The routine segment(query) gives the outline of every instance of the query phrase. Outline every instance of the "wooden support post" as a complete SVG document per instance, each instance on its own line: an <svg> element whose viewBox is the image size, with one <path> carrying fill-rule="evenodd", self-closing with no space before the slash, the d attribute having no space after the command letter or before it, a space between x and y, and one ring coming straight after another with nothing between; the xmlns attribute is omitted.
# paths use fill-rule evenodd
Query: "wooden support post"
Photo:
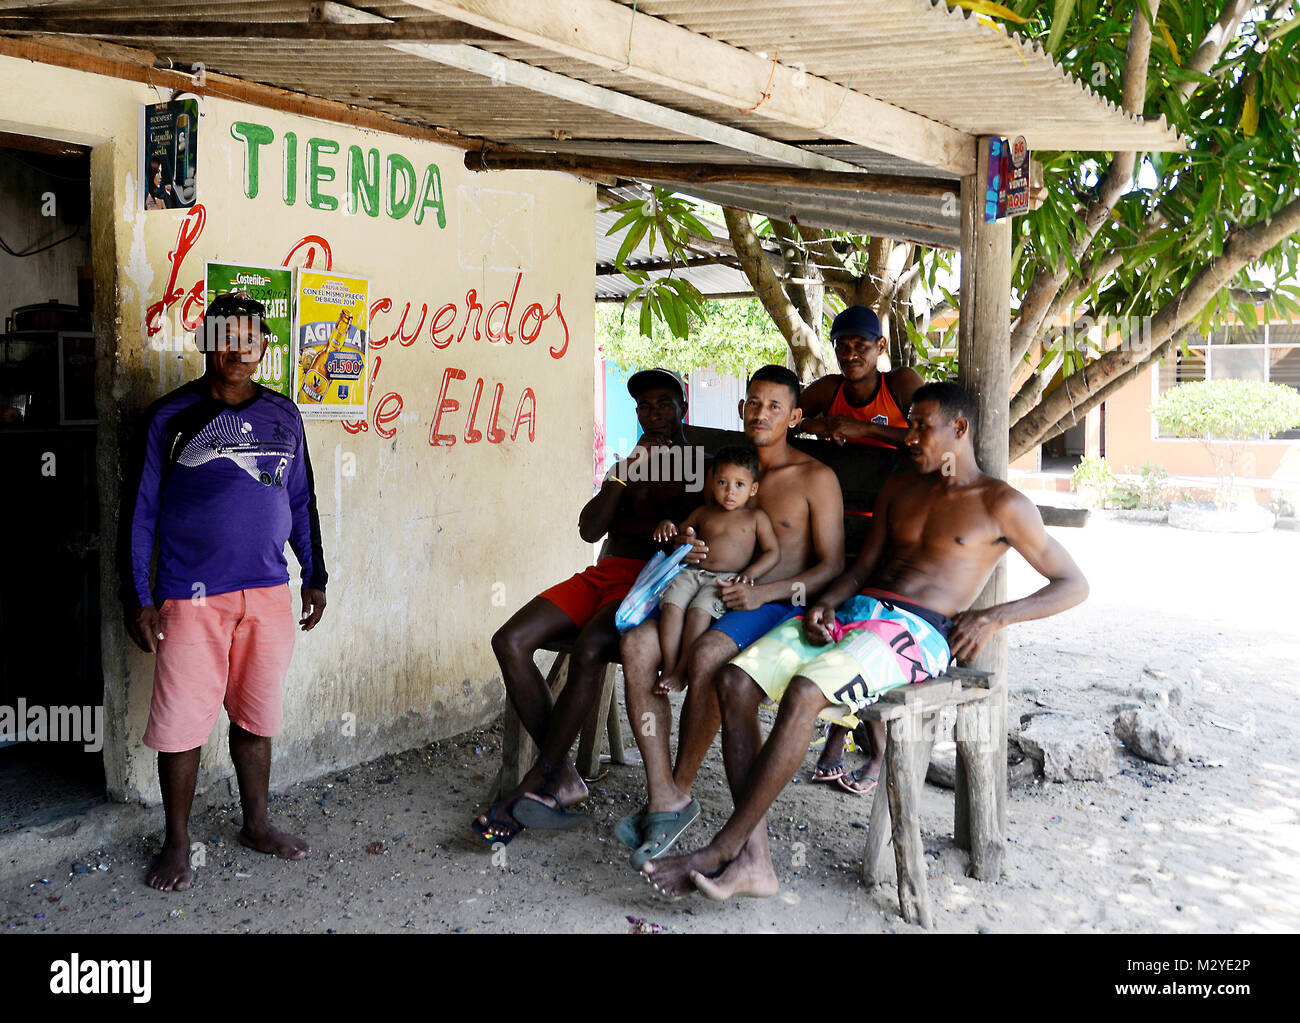
<svg viewBox="0 0 1300 1023"><path fill-rule="evenodd" d="M916 746L924 747L919 712L909 712L888 722L885 758L886 782L891 818L900 908L904 921L917 923L928 929L932 922L925 860L919 825L919 788L914 768L917 757Z"/></svg>
<svg viewBox="0 0 1300 1023"><path fill-rule="evenodd" d="M1002 830L997 819L996 784L996 758L999 747L996 735L992 732L993 714L993 695L987 698L958 705L956 735L957 760L965 772L969 796L967 815L968 827L966 848L970 849L968 875L983 881L996 881L1002 874L1003 846Z"/></svg>
<svg viewBox="0 0 1300 1023"><path fill-rule="evenodd" d="M974 397L979 408L974 441L978 463L986 474L1005 480L1009 465L1008 422L1010 390L1010 338L1011 218L993 223L984 222L984 195L989 155L989 138L981 137L977 144L976 175L962 179L962 243L958 367L958 380ZM991 707L994 734L999 737L996 767L997 818L999 829L1005 833L1007 788L1006 751L1006 671L1007 651L1005 633L997 632L972 665L993 672ZM973 606L974 610L1006 601L1006 562L1000 562ZM969 807L969 779L959 766L957 778L955 829L959 842L969 839L963 806Z"/></svg>
<svg viewBox="0 0 1300 1023"><path fill-rule="evenodd" d="M577 769L584 779L594 779L600 772L600 761L611 703L616 702L614 698L614 677L615 665L609 663L604 671L599 695L590 710L580 733L576 763Z"/></svg>
<svg viewBox="0 0 1300 1023"><path fill-rule="evenodd" d="M883 865L883 852L891 837L892 831L889 799L886 785L878 785L873 795L873 806L863 858L862 875L864 883L873 886L884 882ZM936 739L939 709L917 714L922 732L912 746L909 761L911 784L919 797L928 769L929 762Z"/></svg>
<svg viewBox="0 0 1300 1023"><path fill-rule="evenodd" d="M609 706L607 724L609 755L612 763L622 765L627 764L627 760L622 729L622 715L618 701L617 666L610 664L608 671L613 690Z"/></svg>

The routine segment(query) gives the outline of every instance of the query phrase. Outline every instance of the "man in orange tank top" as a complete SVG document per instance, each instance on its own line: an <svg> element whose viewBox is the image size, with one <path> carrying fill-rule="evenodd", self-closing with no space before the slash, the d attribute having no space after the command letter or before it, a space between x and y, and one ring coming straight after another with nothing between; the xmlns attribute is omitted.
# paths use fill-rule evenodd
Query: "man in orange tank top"
<svg viewBox="0 0 1300 1023"><path fill-rule="evenodd" d="M830 335L841 370L841 374L828 374L807 387L803 399L805 417L801 425L804 431L840 444L853 443L886 448L900 448L907 430L907 413L913 394L923 381L912 368L899 368L882 375L876 366L886 347L877 314L865 306L849 306L833 320Z"/></svg>
<svg viewBox="0 0 1300 1023"><path fill-rule="evenodd" d="M877 314L863 305L848 306L833 320L830 333L842 374L828 374L804 389L802 430L842 445L846 443L894 449L901 447L907 431L907 414L915 391L923 384L915 369L903 367L882 375L877 365L886 348ZM865 794L873 789L878 779L864 768L851 773L844 771L843 756L847 728L833 724L828 730L822 752L811 779L815 782L834 782L850 793Z"/></svg>

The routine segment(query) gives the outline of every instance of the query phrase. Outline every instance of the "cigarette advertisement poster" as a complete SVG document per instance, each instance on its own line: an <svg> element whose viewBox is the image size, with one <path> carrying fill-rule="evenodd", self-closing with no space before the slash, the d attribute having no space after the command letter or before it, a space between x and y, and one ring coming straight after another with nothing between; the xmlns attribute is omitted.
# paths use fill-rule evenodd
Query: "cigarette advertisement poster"
<svg viewBox="0 0 1300 1023"><path fill-rule="evenodd" d="M140 205L145 210L188 208L196 204L196 192L198 100L187 99L143 106L141 112L139 157Z"/></svg>
<svg viewBox="0 0 1300 1023"><path fill-rule="evenodd" d="M207 304L223 294L240 294L263 304L272 337L252 380L291 398L293 394L293 352L295 339L292 316L293 269L207 261L205 280Z"/></svg>
<svg viewBox="0 0 1300 1023"><path fill-rule="evenodd" d="M368 307L368 279L342 273L299 269L297 289L298 324L295 357L294 398L304 418L364 419L367 411Z"/></svg>

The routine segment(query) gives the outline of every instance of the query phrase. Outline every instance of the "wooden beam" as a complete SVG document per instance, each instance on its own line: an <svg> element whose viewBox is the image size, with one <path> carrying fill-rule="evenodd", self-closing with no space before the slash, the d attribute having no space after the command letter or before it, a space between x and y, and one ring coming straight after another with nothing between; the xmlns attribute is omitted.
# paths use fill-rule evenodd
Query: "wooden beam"
<svg viewBox="0 0 1300 1023"><path fill-rule="evenodd" d="M207 72L204 86L195 85L189 73L153 67L152 54L147 64L141 59L122 59L116 53L127 52L126 48L87 40L74 47L44 41L0 37L0 56L7 56L199 95L231 100L291 114L423 141L431 141L463 149L480 147L483 140L467 137L450 129L405 122L384 113ZM112 53L97 54L85 51L90 46L111 47Z"/></svg>
<svg viewBox="0 0 1300 1023"><path fill-rule="evenodd" d="M389 43L389 48L490 79L495 84L513 86L671 131L791 165L826 171L857 171L855 165L612 90L607 89L470 46L409 43ZM330 2L316 5L312 15L331 21L352 24L387 24L388 19L340 3Z"/></svg>
<svg viewBox="0 0 1300 1023"><path fill-rule="evenodd" d="M467 152L464 165L471 170L541 170L593 174L642 180L653 179L695 184L718 182L761 184L809 189L815 188L940 198L953 193L953 181L936 178L920 178L863 172L824 171L779 167L707 163L674 163L532 151L486 144L481 150Z"/></svg>
<svg viewBox="0 0 1300 1023"><path fill-rule="evenodd" d="M0 16L0 33L25 34L29 33L111 37L128 39L247 40L358 42L420 41L450 43L485 43L502 41L503 37L493 32L469 28L458 22L415 20L371 23L297 22L258 22L190 21L178 19L43 18Z"/></svg>
<svg viewBox="0 0 1300 1023"><path fill-rule="evenodd" d="M411 5L499 33L528 44L715 104L733 121L737 112L804 129L812 136L839 138L956 174L974 173L973 137L945 125L788 66L644 14L610 0L567 0L562 4L520 3L516 0L407 0Z"/></svg>
<svg viewBox="0 0 1300 1023"><path fill-rule="evenodd" d="M0 148L25 151L53 157L70 158L87 157L92 150L88 147L70 142L6 132L0 132Z"/></svg>
<svg viewBox="0 0 1300 1023"><path fill-rule="evenodd" d="M685 260L659 259L628 263L628 268L642 272L648 272L678 269L687 270L691 268L715 265L725 265L739 270L738 258L733 255L712 255L690 258ZM622 274L622 270L614 266L601 266L598 262L596 272L597 276L617 275Z"/></svg>
<svg viewBox="0 0 1300 1023"><path fill-rule="evenodd" d="M978 414L974 440L977 459L984 474L1006 480L1009 465L1008 420L1010 381L1009 351L1011 266L1011 217L990 224L984 221L984 202L989 154L989 137L978 139L976 173L963 181L961 198L962 226L958 380L975 398ZM998 631L986 644L972 666L992 672L990 713L997 749L995 753L997 821L1005 834L1007 815L1007 700L1006 683L1007 645L1005 631ZM972 608L978 609L1006 602L1006 559L1001 559ZM956 830L962 839L970 835L968 781L959 758Z"/></svg>

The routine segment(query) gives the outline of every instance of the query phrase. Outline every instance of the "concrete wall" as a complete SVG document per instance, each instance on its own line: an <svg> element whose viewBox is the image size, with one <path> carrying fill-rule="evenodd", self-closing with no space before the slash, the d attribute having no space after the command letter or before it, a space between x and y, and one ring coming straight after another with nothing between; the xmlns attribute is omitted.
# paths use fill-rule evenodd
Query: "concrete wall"
<svg viewBox="0 0 1300 1023"><path fill-rule="evenodd" d="M92 253L96 272L104 551L106 771L112 797L157 801L153 754L141 745L152 683L153 660L127 644L119 620L112 560L120 468L118 440L125 416L202 371L194 349L155 351L145 329L150 307L175 293L155 322L197 312L183 297L204 276L203 260L323 266L370 277L373 327L379 362L366 426L311 421L307 427L330 578L328 609L319 628L300 638L286 688L284 729L275 746L274 786L483 724L499 711L504 697L488 642L491 632L536 591L586 564L591 551L577 536L576 515L590 494L593 442L593 351L594 189L562 175L523 173L469 174L456 150L220 101L206 101L199 129L199 213L136 210L137 105L158 100L153 88L41 65L0 58L0 129L90 144L92 152ZM431 164L440 172L443 224L436 203L402 217L348 210L348 148L409 159L421 186ZM229 774L224 717L203 755L202 786ZM239 121L270 132L251 175L248 144L231 133ZM298 139L293 206L286 201L283 145L288 132ZM504 441L489 441L488 414L498 384ZM321 138L317 195L313 209L308 139ZM504 302L476 336L466 292L487 319L494 302ZM481 379L482 394L472 435L467 417ZM541 307L522 328L520 322L533 302ZM503 313L513 341L502 339Z"/></svg>
<svg viewBox="0 0 1300 1023"><path fill-rule="evenodd" d="M1153 420L1148 410L1155 400L1154 381L1157 370L1152 367L1106 402L1106 455L1109 463L1119 472L1127 465L1135 469L1148 461L1158 464L1171 474L1213 476L1215 472L1213 460L1201 441L1153 438ZM1276 480L1280 483L1300 483L1300 441L1268 441L1244 445L1245 454L1239 471L1242 476Z"/></svg>

